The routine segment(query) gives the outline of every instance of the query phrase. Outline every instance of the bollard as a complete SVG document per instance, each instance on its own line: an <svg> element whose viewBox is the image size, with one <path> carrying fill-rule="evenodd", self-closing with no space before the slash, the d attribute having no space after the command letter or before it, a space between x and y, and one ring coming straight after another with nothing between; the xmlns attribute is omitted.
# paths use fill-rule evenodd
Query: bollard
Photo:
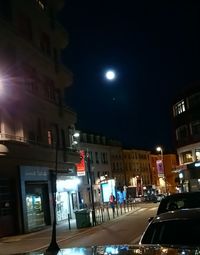
<svg viewBox="0 0 200 255"><path fill-rule="evenodd" d="M101 207L101 213L102 223L104 220L103 215L104 209L105 208Z"/></svg>
<svg viewBox="0 0 200 255"><path fill-rule="evenodd" d="M70 214L68 214L68 222L69 230L71 230L70 218Z"/></svg>
<svg viewBox="0 0 200 255"><path fill-rule="evenodd" d="M109 209L107 206L106 210L107 209L108 218L110 221Z"/></svg>

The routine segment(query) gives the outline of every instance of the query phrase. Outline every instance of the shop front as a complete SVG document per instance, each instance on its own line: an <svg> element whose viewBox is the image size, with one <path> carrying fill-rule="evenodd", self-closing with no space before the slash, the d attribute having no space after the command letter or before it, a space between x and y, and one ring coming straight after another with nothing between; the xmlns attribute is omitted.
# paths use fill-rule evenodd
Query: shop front
<svg viewBox="0 0 200 255"><path fill-rule="evenodd" d="M50 225L50 204L49 195L51 192L50 187L51 187L50 183L49 172L48 168L44 167L30 166L20 166L20 180L22 208L22 219L24 228L23 231L24 233L32 232L36 230L44 228L46 225Z"/></svg>
<svg viewBox="0 0 200 255"><path fill-rule="evenodd" d="M79 200L78 191L78 185L80 182L79 178L75 176L66 176L58 174L57 179L57 184L56 205L56 210L57 222L60 222L64 220L70 219L74 219L75 217L75 213L79 208L79 204L80 204Z"/></svg>
<svg viewBox="0 0 200 255"><path fill-rule="evenodd" d="M190 179L189 184L190 191L200 191L200 161L196 161L192 163L187 165L188 170L190 175Z"/></svg>

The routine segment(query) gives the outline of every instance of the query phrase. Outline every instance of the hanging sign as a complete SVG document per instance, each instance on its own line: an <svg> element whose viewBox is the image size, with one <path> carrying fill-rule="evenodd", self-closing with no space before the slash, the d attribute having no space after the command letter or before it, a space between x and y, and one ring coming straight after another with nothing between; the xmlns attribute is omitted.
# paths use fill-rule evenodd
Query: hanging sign
<svg viewBox="0 0 200 255"><path fill-rule="evenodd" d="M81 150L80 153L80 162L76 164L77 172L77 176L85 176L85 154L83 150Z"/></svg>
<svg viewBox="0 0 200 255"><path fill-rule="evenodd" d="M163 161L161 160L157 160L156 163L157 169L158 177L164 177L164 170Z"/></svg>

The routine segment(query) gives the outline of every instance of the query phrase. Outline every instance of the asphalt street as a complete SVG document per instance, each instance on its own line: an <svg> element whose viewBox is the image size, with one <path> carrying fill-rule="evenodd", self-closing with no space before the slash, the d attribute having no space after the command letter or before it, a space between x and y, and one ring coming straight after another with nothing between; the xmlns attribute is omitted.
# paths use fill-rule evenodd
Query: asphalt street
<svg viewBox="0 0 200 255"><path fill-rule="evenodd" d="M46 250L51 240L52 228L48 226L46 229L32 233L28 234L12 236L0 238L0 255L8 255L26 252L31 252L41 250ZM69 229L68 222L63 222L57 225L56 231L57 243L63 245L67 247L71 244L73 245L74 240L84 240L84 237L87 237L92 234L93 238L95 236L94 233L98 231L98 227L102 229L105 228L106 224L116 223L121 218L125 216L130 215L137 212L138 216L145 208L155 208L158 206L155 204L151 205L147 204L138 204L130 210L125 213L117 215L119 217L112 218L108 221L102 224L95 227L81 228L77 229L76 222L75 220L71 221L71 229ZM154 214L153 210L151 214Z"/></svg>

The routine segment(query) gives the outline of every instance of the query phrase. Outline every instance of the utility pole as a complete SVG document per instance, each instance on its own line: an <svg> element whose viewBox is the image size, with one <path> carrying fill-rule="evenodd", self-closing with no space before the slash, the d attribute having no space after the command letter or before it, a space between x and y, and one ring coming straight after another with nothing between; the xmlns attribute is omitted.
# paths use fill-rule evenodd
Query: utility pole
<svg viewBox="0 0 200 255"><path fill-rule="evenodd" d="M95 213L94 198L93 187L92 182L91 169L91 165L89 153L87 153L87 166L89 178L90 192L91 197L92 209L92 222L93 226L96 226L96 218Z"/></svg>

